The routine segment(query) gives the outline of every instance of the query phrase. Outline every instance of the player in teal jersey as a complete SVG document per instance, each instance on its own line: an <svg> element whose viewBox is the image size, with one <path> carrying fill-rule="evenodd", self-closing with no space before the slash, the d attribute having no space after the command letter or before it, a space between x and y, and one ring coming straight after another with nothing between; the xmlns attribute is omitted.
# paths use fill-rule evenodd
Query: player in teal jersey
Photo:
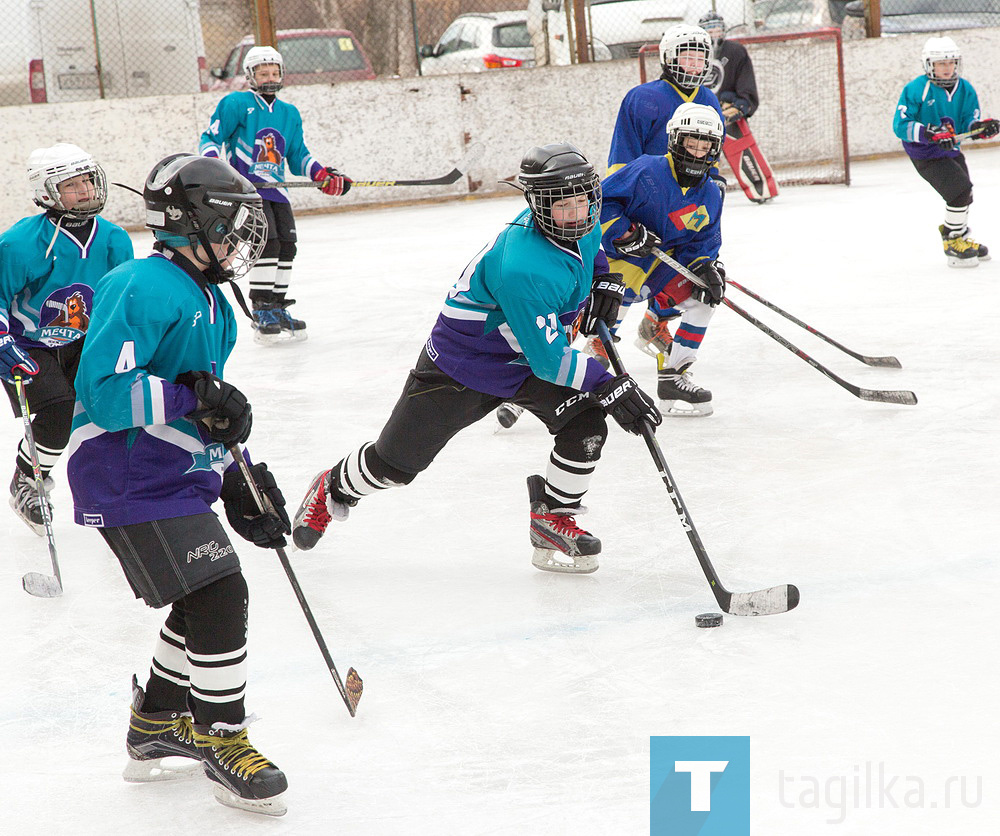
<svg viewBox="0 0 1000 836"><path fill-rule="evenodd" d="M961 76L961 52L951 37L932 37L925 43L922 53L924 73L907 84L902 91L894 116L893 129L917 171L945 201L945 218L939 230L948 265L954 267L973 267L989 259L988 248L969 237L968 219L973 187L967 164L955 134L971 133L972 140L992 137L1000 133L1000 121L981 118L978 96L972 84Z"/></svg>
<svg viewBox="0 0 1000 836"><path fill-rule="evenodd" d="M30 385L24 389L32 419L31 426L44 483L51 489L50 473L69 440L75 399L74 378L92 312L94 291L103 274L133 257L132 243L123 229L99 216L107 198L107 183L104 171L88 152L72 144L62 143L33 151L28 160L28 180L33 200L44 212L24 218L0 235L0 374L16 416L22 416L13 376L17 375ZM27 443L23 439L17 451L15 472L10 487L12 508L35 533L44 535L42 509Z"/></svg>
<svg viewBox="0 0 1000 836"><path fill-rule="evenodd" d="M284 813L285 775L249 743L245 710L248 588L234 547L211 506L221 498L232 530L261 548L282 547L290 529L283 498L265 464L255 464L250 472L271 505L271 512L262 512L229 451L249 437L253 415L246 397L224 378L226 362L236 340L236 320L219 284L247 274L261 253L266 235L261 199L251 183L222 161L190 154L173 154L154 166L144 187L147 224L156 235L155 254L123 265L106 275L97 289L90 331L77 374L78 403L68 468L78 524L97 529L120 562L133 593L153 608L169 608L156 645L145 689L132 677L132 714L126 738L129 759L125 780L146 781L182 775L161 760L173 756L189 757L215 783L216 797L222 804L272 815Z"/></svg>
<svg viewBox="0 0 1000 836"><path fill-rule="evenodd" d="M346 519L349 509L365 496L414 481L455 434L509 401L538 416L555 439L546 474L528 477L533 565L546 571L584 573L596 571L601 541L575 524L607 434L605 410L627 431L638 433L643 420L658 426L661 417L650 399L627 374L613 377L596 361L571 347L575 323L582 313L581 331L596 334L598 320L613 325L624 290L618 277L608 274L600 243L601 187L593 167L573 145L562 143L530 149L522 159L518 181L529 205L465 269L448 297L398 401L378 440L366 444L314 478L296 514L292 536L301 550L314 547L332 519Z"/></svg>

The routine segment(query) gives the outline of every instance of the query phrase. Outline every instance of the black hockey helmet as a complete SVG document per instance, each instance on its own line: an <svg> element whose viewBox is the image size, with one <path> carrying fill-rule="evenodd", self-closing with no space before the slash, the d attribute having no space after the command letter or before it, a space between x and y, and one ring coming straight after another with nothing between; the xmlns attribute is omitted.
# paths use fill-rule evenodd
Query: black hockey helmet
<svg viewBox="0 0 1000 836"><path fill-rule="evenodd" d="M156 164L147 177L143 193L146 210L146 225L170 246L172 240L184 239L203 266L207 280L214 283L237 279L246 274L258 259L266 241L267 227L261 199L253 185L223 160L184 153L170 155ZM220 261L216 249L223 254L224 264Z"/></svg>
<svg viewBox="0 0 1000 836"><path fill-rule="evenodd" d="M726 29L723 16L718 12L713 10L708 12L701 17L698 22L698 26L706 31L711 38L713 45L717 47L725 38Z"/></svg>
<svg viewBox="0 0 1000 836"><path fill-rule="evenodd" d="M522 158L517 182L524 193L537 227L546 237L559 242L573 242L581 239L593 230L599 219L601 207L601 184L593 166L574 145L563 142L530 148ZM551 209L556 202L584 194L588 201L588 214L585 223L566 226L555 224Z"/></svg>

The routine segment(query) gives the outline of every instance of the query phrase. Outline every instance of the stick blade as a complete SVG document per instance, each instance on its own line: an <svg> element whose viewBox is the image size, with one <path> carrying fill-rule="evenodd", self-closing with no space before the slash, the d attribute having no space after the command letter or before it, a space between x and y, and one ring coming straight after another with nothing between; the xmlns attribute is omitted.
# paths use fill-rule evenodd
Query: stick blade
<svg viewBox="0 0 1000 836"><path fill-rule="evenodd" d="M352 666L346 673L345 688L347 695L348 708L352 717L355 716L356 710L362 696L363 688L363 682L360 676Z"/></svg>
<svg viewBox="0 0 1000 836"><path fill-rule="evenodd" d="M464 155L455 165L455 169L462 174L467 174L483 157L485 153L485 144L476 142L469 145Z"/></svg>
<svg viewBox="0 0 1000 836"><path fill-rule="evenodd" d="M22 579L22 584L25 591L35 597L52 598L61 596L63 590L59 579L54 576L45 575L37 572L29 572L24 575Z"/></svg>
<svg viewBox="0 0 1000 836"><path fill-rule="evenodd" d="M902 368L900 361L895 356L861 356L862 362L869 366L875 367L894 368L898 369Z"/></svg>
<svg viewBox="0 0 1000 836"><path fill-rule="evenodd" d="M798 605L800 598L798 589L794 585L785 584L766 589L743 593L732 593L728 605L723 606L724 611L732 615L745 616L759 616L784 613L793 609Z"/></svg>
<svg viewBox="0 0 1000 836"><path fill-rule="evenodd" d="M898 390L876 390L860 388L858 396L863 400L904 405L917 405L917 397L912 391Z"/></svg>

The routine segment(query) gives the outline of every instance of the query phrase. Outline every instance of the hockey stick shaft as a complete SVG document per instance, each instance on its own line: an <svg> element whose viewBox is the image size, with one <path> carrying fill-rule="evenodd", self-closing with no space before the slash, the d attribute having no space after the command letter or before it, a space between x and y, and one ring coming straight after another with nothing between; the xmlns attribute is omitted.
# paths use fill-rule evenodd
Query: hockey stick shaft
<svg viewBox="0 0 1000 836"><path fill-rule="evenodd" d="M733 593L725 588L708 554L670 471L664 455L648 422L644 420L640 423L641 434L654 461L676 512L705 576L720 607L724 612L739 615L764 615L782 613L794 608L799 603L799 592L795 586L785 585L749 593ZM606 350L613 369L617 375L626 374L619 354L606 324L602 320L598 324L600 338Z"/></svg>
<svg viewBox="0 0 1000 836"><path fill-rule="evenodd" d="M733 287L826 342L867 365L878 367L901 368L899 360L893 356L870 356L861 354L850 349L804 322L735 280L727 279L727 285Z"/></svg>
<svg viewBox="0 0 1000 836"><path fill-rule="evenodd" d="M290 563L289 559L283 548L277 547L275 551L292 587L326 664L351 716L354 717L363 691L363 682L354 667L348 668L346 684L341 678L321 632ZM261 492L250 471L239 444L234 444L229 449L261 513L268 513L274 510L269 498Z"/></svg>
<svg viewBox="0 0 1000 836"><path fill-rule="evenodd" d="M828 378L860 399L868 401L890 403L904 405L914 405L918 402L916 396L912 391L900 390L875 390L859 387L848 382L817 361L786 339L727 298L723 298L722 303ZM654 256L672 268L693 283L704 288L706 283L687 268L654 246L651 251Z"/></svg>
<svg viewBox="0 0 1000 836"><path fill-rule="evenodd" d="M51 507L44 483L31 424L31 417L27 401L24 381L20 375L16 375L14 381L24 426L25 437L28 448L35 484L40 500L40 506L53 573L52 577L36 572L26 573L22 579L22 585L26 592L37 597L59 597L63 590L53 532Z"/></svg>

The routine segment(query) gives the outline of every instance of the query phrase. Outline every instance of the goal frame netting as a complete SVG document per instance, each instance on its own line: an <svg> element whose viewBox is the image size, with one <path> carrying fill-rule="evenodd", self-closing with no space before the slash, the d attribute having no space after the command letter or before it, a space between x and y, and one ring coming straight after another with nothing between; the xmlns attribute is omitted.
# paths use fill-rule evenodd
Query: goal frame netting
<svg viewBox="0 0 1000 836"><path fill-rule="evenodd" d="M779 185L850 184L850 174L842 41L839 28L826 28L817 30L734 37L730 39L746 46L753 62L761 104L748 122L760 149L767 159ZM660 76L658 44L649 44L640 48L638 56L640 84Z"/></svg>

